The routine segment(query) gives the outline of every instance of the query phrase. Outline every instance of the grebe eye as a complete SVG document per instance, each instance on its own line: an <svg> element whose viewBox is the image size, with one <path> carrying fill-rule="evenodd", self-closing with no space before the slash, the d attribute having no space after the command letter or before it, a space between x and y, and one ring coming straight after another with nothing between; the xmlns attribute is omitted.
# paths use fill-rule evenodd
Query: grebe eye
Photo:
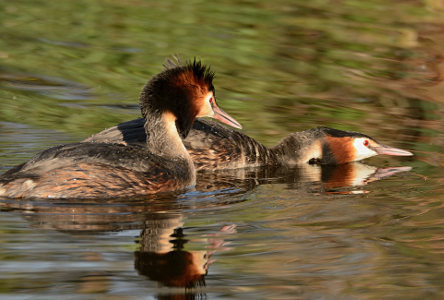
<svg viewBox="0 0 444 300"><path fill-rule="evenodd" d="M210 97L209 102L211 105L213 102L214 97Z"/></svg>
<svg viewBox="0 0 444 300"><path fill-rule="evenodd" d="M364 140L363 144L364 146L368 146L369 145L369 141L368 140Z"/></svg>

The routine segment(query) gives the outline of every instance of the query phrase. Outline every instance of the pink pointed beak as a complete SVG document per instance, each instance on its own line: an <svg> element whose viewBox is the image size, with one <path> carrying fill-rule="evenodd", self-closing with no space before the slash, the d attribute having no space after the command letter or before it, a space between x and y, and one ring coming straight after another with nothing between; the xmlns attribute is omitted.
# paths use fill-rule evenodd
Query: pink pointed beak
<svg viewBox="0 0 444 300"><path fill-rule="evenodd" d="M212 105L212 107L214 114L212 117L226 124L239 129L242 129L242 126L232 117L221 109L213 102Z"/></svg>
<svg viewBox="0 0 444 300"><path fill-rule="evenodd" d="M397 148L392 147L384 145L379 144L378 146L374 146L370 148L379 154L391 155L396 156L412 156L413 154L411 152Z"/></svg>

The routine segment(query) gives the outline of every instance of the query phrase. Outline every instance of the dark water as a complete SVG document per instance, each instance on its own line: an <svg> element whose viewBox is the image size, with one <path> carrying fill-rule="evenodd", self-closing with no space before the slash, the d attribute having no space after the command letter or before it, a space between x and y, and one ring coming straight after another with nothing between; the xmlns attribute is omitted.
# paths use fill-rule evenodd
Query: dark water
<svg viewBox="0 0 444 300"><path fill-rule="evenodd" d="M363 132L387 144L415 152L415 157L376 157L363 162L332 168L309 166L285 170L263 168L199 174L196 189L188 192L158 195L148 199L77 201L20 201L0 199L0 299L234 299L441 299L444 295L444 185L443 158L444 132L442 117L444 110L444 7L441 1L300 1L187 1L103 1L5 1L0 6L0 173L51 146L80 140L107 127L139 116L137 101L139 91L148 78L161 70L165 57L175 53L184 58L199 57L217 72L215 84L220 105L243 124L245 133L270 146L291 132L321 125Z"/></svg>

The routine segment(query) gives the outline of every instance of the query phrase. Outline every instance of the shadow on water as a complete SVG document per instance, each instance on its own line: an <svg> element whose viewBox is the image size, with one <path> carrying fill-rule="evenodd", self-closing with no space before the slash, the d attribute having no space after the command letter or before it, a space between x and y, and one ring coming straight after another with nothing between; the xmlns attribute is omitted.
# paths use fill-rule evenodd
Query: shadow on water
<svg viewBox="0 0 444 300"><path fill-rule="evenodd" d="M221 253L230 246L229 238L237 233L235 224L228 222L219 226L218 230L206 239L199 249L188 250L186 246L190 239L187 235L188 228L184 227L185 220L191 215L206 210L219 210L237 205L248 200L248 195L255 192L256 188L264 184L285 184L289 190L299 194L350 195L368 193L363 187L368 184L401 172L408 172L411 167L378 168L357 162L336 166L328 166L308 165L290 169L267 167L247 169L223 170L216 172L199 172L195 190L180 194L176 193L169 193L137 199L89 200L66 200L46 199L20 200L0 199L0 205L3 211L18 211L29 223L29 227L50 230L55 230L67 235L80 235L135 230L138 234L134 256L134 267L138 274L159 284L158 299L199 299L206 296L205 278L214 260L210 257L216 253Z"/></svg>

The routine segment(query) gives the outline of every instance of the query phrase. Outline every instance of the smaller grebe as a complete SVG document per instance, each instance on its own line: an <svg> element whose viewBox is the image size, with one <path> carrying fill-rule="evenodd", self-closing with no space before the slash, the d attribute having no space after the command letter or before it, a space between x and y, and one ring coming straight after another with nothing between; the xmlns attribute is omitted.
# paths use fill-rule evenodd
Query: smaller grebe
<svg viewBox="0 0 444 300"><path fill-rule="evenodd" d="M145 86L141 93L140 100L142 114L147 120L143 126L147 139L143 147L137 145L129 146L105 143L79 143L64 145L48 149L34 156L31 160L8 171L0 177L0 196L16 198L87 198L124 197L149 194L165 191L179 190L195 184L195 169L192 161L181 140L187 136L196 117L205 116L216 118L229 125L240 128L240 124L217 106L212 81L214 74L206 67L195 60L183 66L170 67L152 78Z"/></svg>
<svg viewBox="0 0 444 300"><path fill-rule="evenodd" d="M210 120L196 119L190 132L183 142L193 160L197 170L226 169L271 165L293 166L308 163L329 164L333 165L356 161L380 154L399 156L410 156L414 154L404 150L383 145L366 135L356 132L339 130L326 127L315 128L291 134L274 147L268 148L243 133L233 130ZM112 143L119 143L128 145L145 143L146 135L143 129L144 119L140 118L120 124L97 133L85 140L87 142Z"/></svg>

